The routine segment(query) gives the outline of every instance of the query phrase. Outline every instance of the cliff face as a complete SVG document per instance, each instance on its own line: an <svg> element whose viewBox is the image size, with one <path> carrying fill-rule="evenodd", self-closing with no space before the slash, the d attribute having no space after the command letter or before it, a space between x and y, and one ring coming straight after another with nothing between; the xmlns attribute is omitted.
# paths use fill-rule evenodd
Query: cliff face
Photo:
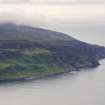
<svg viewBox="0 0 105 105"><path fill-rule="evenodd" d="M35 28L26 26L18 26L14 24L1 24L0 27L0 80L15 80L30 77L42 77L48 75L56 74L75 70L80 70L80 68L95 67L99 66L99 59L105 58L105 48L101 46L93 45L77 40L65 34L53 31L43 29L39 28Z"/></svg>

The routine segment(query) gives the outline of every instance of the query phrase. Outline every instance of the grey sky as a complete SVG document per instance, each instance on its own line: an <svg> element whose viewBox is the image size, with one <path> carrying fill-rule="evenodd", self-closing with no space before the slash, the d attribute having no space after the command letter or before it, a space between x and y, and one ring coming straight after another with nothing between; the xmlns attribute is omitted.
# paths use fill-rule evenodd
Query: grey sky
<svg viewBox="0 0 105 105"><path fill-rule="evenodd" d="M105 45L105 4L105 0L0 0L0 22L13 22L19 24L31 25L36 27L40 27L47 28L53 30L60 31L66 33L68 33L74 37L87 42L96 43L103 45ZM18 4L19 2L19 6Z"/></svg>
<svg viewBox="0 0 105 105"><path fill-rule="evenodd" d="M105 3L105 0L0 0L0 3L34 3L41 4L39 3L50 4L89 4L87 3L92 4L101 4Z"/></svg>
<svg viewBox="0 0 105 105"><path fill-rule="evenodd" d="M0 7L0 19L1 21L12 20L18 22L29 23L29 22L33 23L37 23L42 24L50 23L50 24L55 22L64 24L69 22L69 24L79 24L77 23L87 24L91 23L92 25L99 24L104 24L105 22L105 7L102 3L102 5L70 5L72 6L66 5L62 6L58 5L57 6L41 5L24 5L26 4L18 5L7 5L1 4Z"/></svg>

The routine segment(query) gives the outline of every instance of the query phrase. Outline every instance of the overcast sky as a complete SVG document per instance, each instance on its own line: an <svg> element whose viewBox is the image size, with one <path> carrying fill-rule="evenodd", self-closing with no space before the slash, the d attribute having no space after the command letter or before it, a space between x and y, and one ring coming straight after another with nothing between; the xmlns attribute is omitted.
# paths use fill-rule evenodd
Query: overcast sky
<svg viewBox="0 0 105 105"><path fill-rule="evenodd" d="M102 40L102 44L105 43L104 38L105 40L105 0L0 0L0 22L14 22L18 24L23 24L30 25L38 27L42 27L47 28L58 31L69 33L75 37L85 41L92 42L92 41L98 43ZM97 40L101 39L100 40L100 41Z"/></svg>
<svg viewBox="0 0 105 105"><path fill-rule="evenodd" d="M105 0L0 0L1 3L26 3L24 2L29 3L44 3L53 4L51 3L56 4L57 4L64 3L62 4L75 3L80 3L78 4L85 3L95 3L95 4L99 3L97 4L101 3L105 3Z"/></svg>

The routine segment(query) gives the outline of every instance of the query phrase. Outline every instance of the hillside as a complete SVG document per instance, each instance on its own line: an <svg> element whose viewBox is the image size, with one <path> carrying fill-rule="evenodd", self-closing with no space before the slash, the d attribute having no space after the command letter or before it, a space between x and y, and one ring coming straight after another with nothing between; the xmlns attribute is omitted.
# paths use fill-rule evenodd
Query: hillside
<svg viewBox="0 0 105 105"><path fill-rule="evenodd" d="M23 26L10 23L3 23L5 24L0 24L0 35L1 33L0 38L2 40L28 40L33 41L37 40L44 41L49 40L47 41L58 40L73 40L73 38L68 36L68 35L61 33L49 30L42 29L40 28L36 28L27 26Z"/></svg>
<svg viewBox="0 0 105 105"><path fill-rule="evenodd" d="M4 23L6 24L0 24L0 79L1 81L12 80L23 80L27 78L33 77L34 78L40 78L44 76L48 76L67 72L79 70L82 68L97 67L99 64L99 60L103 58L105 58L105 48L101 46L93 45L77 40L74 38L62 33L48 30L44 29L31 27L27 26L18 25L9 23Z"/></svg>

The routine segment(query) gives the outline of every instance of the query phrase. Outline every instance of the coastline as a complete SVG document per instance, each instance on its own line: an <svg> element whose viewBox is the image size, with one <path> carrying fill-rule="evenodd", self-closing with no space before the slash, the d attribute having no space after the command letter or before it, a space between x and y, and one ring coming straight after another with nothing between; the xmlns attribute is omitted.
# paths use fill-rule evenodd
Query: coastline
<svg viewBox="0 0 105 105"><path fill-rule="evenodd" d="M3 83L16 82L26 82L36 80L40 80L41 79L54 77L65 74L75 72L81 71L83 69L91 69L96 68L102 64L99 63L99 65L91 67L88 66L83 68L77 68L79 69L73 68L75 70L69 70L71 69L68 70L56 73L53 73L40 76L34 76L34 75L29 77L25 77L14 79L0 79L0 84ZM101 59L100 58L99 62L103 60L105 59L105 58Z"/></svg>

